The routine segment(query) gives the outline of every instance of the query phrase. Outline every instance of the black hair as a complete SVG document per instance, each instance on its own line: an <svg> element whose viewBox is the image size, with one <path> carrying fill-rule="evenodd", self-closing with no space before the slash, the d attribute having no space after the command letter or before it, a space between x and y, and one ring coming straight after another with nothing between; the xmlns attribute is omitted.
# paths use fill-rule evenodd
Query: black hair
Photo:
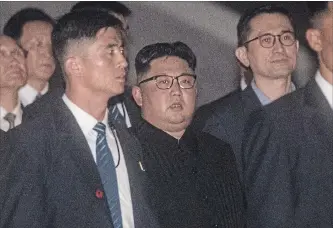
<svg viewBox="0 0 333 228"><path fill-rule="evenodd" d="M191 69L195 72L196 64L196 57L192 50L183 42L178 41L173 43L157 43L146 46L140 50L136 56L135 61L135 66L136 72L138 79L142 77L142 75L148 72L150 68L150 63L155 59L166 56L175 56L180 58L186 61Z"/></svg>
<svg viewBox="0 0 333 228"><path fill-rule="evenodd" d="M42 10L37 8L25 8L17 12L9 19L5 25L3 30L3 34L8 36L11 37L18 42L20 38L22 35L24 25L29 22L36 21L42 21L50 24L53 26L55 25L55 21L48 15Z"/></svg>
<svg viewBox="0 0 333 228"><path fill-rule="evenodd" d="M248 10L242 15L237 25L237 29L238 47L243 46L243 44L247 41L251 28L250 23L253 18L259 15L267 13L268 14L276 14L274 13L285 15L289 20L295 32L295 27L294 20L292 16L288 10L283 7L274 5L265 5L263 6Z"/></svg>
<svg viewBox="0 0 333 228"><path fill-rule="evenodd" d="M94 9L98 8L102 10L111 11L115 13L120 14L124 17L126 17L130 15L131 14L131 10L123 4L119 2L113 1L81 1L77 3L71 8L71 11L76 11L84 9Z"/></svg>
<svg viewBox="0 0 333 228"><path fill-rule="evenodd" d="M311 18L322 12L326 11L328 8L328 1L310 1L306 2L307 5L309 10L310 16Z"/></svg>
<svg viewBox="0 0 333 228"><path fill-rule="evenodd" d="M318 27L318 23L316 23L316 19L321 15L328 10L328 1L310 1L306 3L308 7L310 19L310 23L312 27Z"/></svg>
<svg viewBox="0 0 333 228"><path fill-rule="evenodd" d="M55 25L52 34L52 41L54 54L63 69L63 60L64 56L67 52L68 44L69 41L76 41L78 42L84 39L89 39L94 38L99 30L103 28L112 27L122 32L122 28L121 23L118 19L106 12L95 9L96 10L84 10L72 12L66 14L57 20L57 24Z"/></svg>

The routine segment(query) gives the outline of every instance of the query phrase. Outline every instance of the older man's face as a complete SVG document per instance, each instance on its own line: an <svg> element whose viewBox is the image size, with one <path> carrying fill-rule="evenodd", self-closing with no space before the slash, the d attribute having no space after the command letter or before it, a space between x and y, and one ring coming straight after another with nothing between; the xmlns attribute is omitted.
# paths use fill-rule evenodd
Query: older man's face
<svg viewBox="0 0 333 228"><path fill-rule="evenodd" d="M33 21L25 24L23 27L22 35L20 39L20 43L23 49L27 52L26 59L27 70L28 74L29 80L37 80L48 81L54 72L55 68L55 64L52 51L51 34L53 28L51 24L46 22L40 21Z"/></svg>
<svg viewBox="0 0 333 228"><path fill-rule="evenodd" d="M6 36L0 36L0 88L14 89L18 89L26 83L27 77L26 72L24 55L22 49L18 46L14 40Z"/></svg>
<svg viewBox="0 0 333 228"><path fill-rule="evenodd" d="M143 118L158 128L168 132L175 132L183 130L188 126L192 119L195 107L196 95L196 87L185 89L181 88L175 79L170 89L163 89L157 87L155 79L141 84L139 89L140 93L140 97L135 99L140 107L141 105ZM166 57L161 57L154 60L150 63L150 69L146 75L141 80L147 79L157 75L166 75L176 77L183 74L194 74L194 73L186 61L178 57L170 56Z"/></svg>

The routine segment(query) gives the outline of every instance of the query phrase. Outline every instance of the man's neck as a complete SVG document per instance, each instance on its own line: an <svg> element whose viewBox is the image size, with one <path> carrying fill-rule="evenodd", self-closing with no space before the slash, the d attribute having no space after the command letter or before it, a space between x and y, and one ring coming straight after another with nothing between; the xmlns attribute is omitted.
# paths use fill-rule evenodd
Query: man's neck
<svg viewBox="0 0 333 228"><path fill-rule="evenodd" d="M18 92L17 90L9 89L1 89L0 92L0 104L6 111L11 112L15 109L19 102L18 99Z"/></svg>
<svg viewBox="0 0 333 228"><path fill-rule="evenodd" d="M291 84L291 74L290 76L283 78L273 79L262 77L255 77L255 83L256 85L261 91L263 93L272 101L278 99L286 94L290 92Z"/></svg>
<svg viewBox="0 0 333 228"><path fill-rule="evenodd" d="M84 91L76 89L72 89L68 87L66 87L66 91L65 93L68 98L75 104L83 110L95 118L99 121L103 120L105 116L105 112L107 108L107 104L108 98L107 96L103 95L94 94L88 91Z"/></svg>
<svg viewBox="0 0 333 228"><path fill-rule="evenodd" d="M321 75L322 75L322 77L332 85L333 85L333 72L330 71L324 64L320 64L319 70Z"/></svg>
<svg viewBox="0 0 333 228"><path fill-rule="evenodd" d="M185 131L185 128L184 130L173 132L164 131L166 132L166 133L179 140L180 140L183 135L184 135Z"/></svg>
<svg viewBox="0 0 333 228"><path fill-rule="evenodd" d="M27 82L27 84L28 84L36 90L36 91L41 92L47 85L48 81L42 80L33 80L29 79Z"/></svg>

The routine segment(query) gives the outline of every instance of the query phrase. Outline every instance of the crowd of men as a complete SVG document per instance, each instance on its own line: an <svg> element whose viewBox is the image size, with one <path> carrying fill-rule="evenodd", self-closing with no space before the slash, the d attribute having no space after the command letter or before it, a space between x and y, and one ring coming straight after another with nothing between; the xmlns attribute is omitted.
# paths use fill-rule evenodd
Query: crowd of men
<svg viewBox="0 0 333 228"><path fill-rule="evenodd" d="M305 33L310 49L317 53L319 65L317 72L304 88L297 88L292 81L292 74L296 67L299 44L293 17L286 9L276 5L265 5L246 11L241 17L237 26L238 45L235 49L235 55L240 65L251 72L246 84L228 95L201 107L195 111L197 92L196 55L184 42L156 43L145 46L136 54L135 63L137 82L133 87L125 85L128 66L126 51L126 38L130 32L127 18L132 12L119 2L79 2L67 13L55 20L38 8L25 8L16 13L7 21L0 39L0 228L82 227L93 228L144 228L204 228L208 227L241 228L305 227L328 228L333 226L333 2L309 2L311 25Z"/></svg>

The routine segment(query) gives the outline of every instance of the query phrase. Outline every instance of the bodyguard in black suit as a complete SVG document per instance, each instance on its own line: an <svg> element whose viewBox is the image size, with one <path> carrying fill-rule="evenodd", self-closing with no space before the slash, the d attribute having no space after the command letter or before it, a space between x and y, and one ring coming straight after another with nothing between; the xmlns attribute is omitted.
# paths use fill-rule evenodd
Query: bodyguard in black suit
<svg viewBox="0 0 333 228"><path fill-rule="evenodd" d="M198 110L193 122L194 126L199 132L200 128L196 127L196 120L199 124L207 119L203 131L207 132L229 143L232 147L234 151L238 165L239 171L242 172L241 146L244 126L245 122L248 118L251 112L277 99L295 89L291 81L291 75L296 66L296 60L298 48L298 42L295 37L293 20L289 12L285 9L281 7L270 5L265 5L258 8L248 10L240 19L237 26L238 44L235 54L240 63L251 70L253 75L253 79L250 85L243 91L239 90L234 92L229 95ZM208 117L204 115L205 110L212 110Z"/></svg>
<svg viewBox="0 0 333 228"><path fill-rule="evenodd" d="M190 48L181 42L173 43L158 43L147 46L140 50L135 61L138 80L138 86L133 87L133 97L141 108L143 119L136 127L135 131L143 148L140 163L147 176L149 182L146 186L145 197L155 213L160 227L168 228L199 227L235 227L239 228L244 226L243 208L244 208L241 188L239 180L234 156L231 147L226 143L206 133L197 133L188 128L194 111L196 96L196 76L194 72L196 65L196 57Z"/></svg>
<svg viewBox="0 0 333 228"><path fill-rule="evenodd" d="M86 10L65 15L59 19L53 33L52 39L56 55L62 65L66 80L66 93L61 97L50 97L40 116L11 131L9 137L11 149L0 162L0 172L6 178L1 178L0 205L0 228L23 227L35 228L46 227L97 227L158 227L154 221L154 216L146 205L142 190L145 180L145 174L140 168L139 161L140 145L130 133L108 117L107 102L110 96L114 96L123 92L127 62L124 55L120 21L105 12L94 10ZM112 171L117 177L110 180L117 185L118 192L111 192L108 177ZM113 205L118 208L117 217L113 216ZM104 137L100 137L103 126L107 129ZM106 151L103 158L99 155ZM110 166L114 168L105 171Z"/></svg>
<svg viewBox="0 0 333 228"><path fill-rule="evenodd" d="M318 53L319 69L314 77L304 88L284 97L260 111L252 114L245 131L243 151L244 151L244 181L246 189L248 228L275 227L293 227L297 228L312 227L324 228L333 227L333 103L333 51L332 47L333 39L333 2L317 2L309 8L315 10L312 20L312 28L307 30L306 37L311 48Z"/></svg>

